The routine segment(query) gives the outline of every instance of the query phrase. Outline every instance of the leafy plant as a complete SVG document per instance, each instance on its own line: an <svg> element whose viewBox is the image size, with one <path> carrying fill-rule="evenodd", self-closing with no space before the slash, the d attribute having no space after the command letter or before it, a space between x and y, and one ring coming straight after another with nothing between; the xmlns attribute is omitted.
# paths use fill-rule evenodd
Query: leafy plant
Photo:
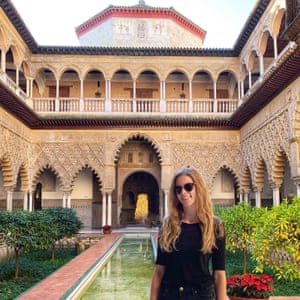
<svg viewBox="0 0 300 300"><path fill-rule="evenodd" d="M247 271L247 267L246 263L247 259L247 251L251 248L253 241L253 236L256 228L259 224L262 216L266 210L255 207L251 207L247 202L242 202L233 206L233 207L219 211L218 212L225 225L226 237L226 246L228 250L234 252L238 249L243 252L243 272L246 273Z"/></svg>
<svg viewBox="0 0 300 300"><path fill-rule="evenodd" d="M73 209L60 207L58 208L49 208L44 210L46 214L50 216L52 224L57 228L56 233L50 237L51 240L52 252L51 256L53 260L55 257L55 242L65 237L71 237L78 233L81 228L82 228L83 224Z"/></svg>
<svg viewBox="0 0 300 300"><path fill-rule="evenodd" d="M255 241L252 250L252 257L257 261L258 265L256 269L257 272L263 272L266 266L272 269L278 279L282 279L295 280L300 278L300 271L299 267L300 259L300 255L299 251L300 247L300 197L294 197L290 205L286 199L280 204L282 205L272 207L264 221L257 229L254 237Z"/></svg>
<svg viewBox="0 0 300 300"><path fill-rule="evenodd" d="M268 298L271 294L273 290L273 279L266 274L259 275L249 274L242 275L233 275L227 279L227 294L233 296L243 297L248 298Z"/></svg>
<svg viewBox="0 0 300 300"><path fill-rule="evenodd" d="M16 299L23 293L39 282L43 280L52 273L59 268L71 260L77 255L74 249L63 249L57 251L55 260L50 260L51 252L50 250L46 250L31 251L20 256L20 273L17 281L14 279L15 265L12 260L0 263L0 300L9 300Z"/></svg>
<svg viewBox="0 0 300 300"><path fill-rule="evenodd" d="M51 219L45 214L41 211L34 212L34 213L26 211L0 211L0 232L3 232L4 236L4 241L8 247L14 248L15 258L15 279L18 279L19 271L19 258L21 253L31 251L29 250L46 249L50 246L49 241L49 237L57 229L51 225Z"/></svg>

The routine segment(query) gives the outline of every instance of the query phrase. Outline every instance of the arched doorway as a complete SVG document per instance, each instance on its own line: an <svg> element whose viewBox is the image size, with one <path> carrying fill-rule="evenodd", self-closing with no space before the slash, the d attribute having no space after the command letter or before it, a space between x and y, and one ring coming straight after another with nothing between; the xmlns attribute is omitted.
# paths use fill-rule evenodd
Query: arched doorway
<svg viewBox="0 0 300 300"><path fill-rule="evenodd" d="M150 226L152 222L157 222L159 218L159 187L157 182L153 175L149 173L142 171L137 171L128 176L123 185L122 196L122 200L120 220L121 226L134 225L143 225ZM147 205L146 212L146 217L144 218L139 217L137 213L138 203L139 198L143 204L143 205Z"/></svg>
<svg viewBox="0 0 300 300"><path fill-rule="evenodd" d="M148 226L152 223L158 223L161 217L162 205L162 197L160 185L161 179L161 159L159 151L152 141L147 137L137 134L137 135L130 137L122 146L118 152L118 156L116 160L117 187L116 192L116 196L118 200L118 209L117 213L118 217L118 223L121 227L133 224L141 225L142 224ZM145 194L145 198L148 204L148 215L144 222L135 219L135 211L138 198L141 194Z"/></svg>

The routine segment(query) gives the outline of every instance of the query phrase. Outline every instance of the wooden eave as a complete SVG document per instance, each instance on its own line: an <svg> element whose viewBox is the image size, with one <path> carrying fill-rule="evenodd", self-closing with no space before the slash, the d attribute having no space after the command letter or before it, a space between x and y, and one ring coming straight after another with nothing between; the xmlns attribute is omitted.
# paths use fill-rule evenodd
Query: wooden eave
<svg viewBox="0 0 300 300"><path fill-rule="evenodd" d="M300 44L300 12L288 26L283 33L282 32L281 38L287 40L293 40Z"/></svg>
<svg viewBox="0 0 300 300"><path fill-rule="evenodd" d="M6 88L0 80L0 106L10 113L16 118L30 128L33 128L39 124L40 124L40 120L37 114L28 106L16 95L11 91Z"/></svg>

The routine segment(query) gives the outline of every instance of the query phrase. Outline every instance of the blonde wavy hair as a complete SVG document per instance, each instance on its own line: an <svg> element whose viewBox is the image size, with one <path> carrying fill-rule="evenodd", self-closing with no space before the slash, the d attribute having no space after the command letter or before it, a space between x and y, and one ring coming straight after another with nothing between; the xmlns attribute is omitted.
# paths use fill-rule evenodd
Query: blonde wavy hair
<svg viewBox="0 0 300 300"><path fill-rule="evenodd" d="M177 171L175 174L170 187L168 207L169 205L169 214L164 220L159 237L160 247L165 251L169 252L175 249L175 244L181 232L181 221L183 217L183 206L179 201L175 192L175 187L177 178L182 175L186 175L190 177L195 185L196 193L195 202L196 200L196 212L199 222L200 228L202 232L202 253L210 253L216 245L214 230L214 220L212 202L210 198L205 184L200 174L193 168L188 166Z"/></svg>

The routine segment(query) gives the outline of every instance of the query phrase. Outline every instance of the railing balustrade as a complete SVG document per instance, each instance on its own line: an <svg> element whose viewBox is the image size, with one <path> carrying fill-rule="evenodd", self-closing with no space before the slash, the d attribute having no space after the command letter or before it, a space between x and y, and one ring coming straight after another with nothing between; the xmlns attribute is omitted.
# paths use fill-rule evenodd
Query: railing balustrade
<svg viewBox="0 0 300 300"><path fill-rule="evenodd" d="M105 112L105 99L103 98L85 98L83 102L83 110L84 112L101 113Z"/></svg>
<svg viewBox="0 0 300 300"><path fill-rule="evenodd" d="M33 105L33 110L36 112L55 112L55 98L34 98Z"/></svg>
<svg viewBox="0 0 300 300"><path fill-rule="evenodd" d="M179 98L181 99L166 99L166 112L169 113L188 113L189 111L189 100Z"/></svg>
<svg viewBox="0 0 300 300"><path fill-rule="evenodd" d="M237 108L237 101L234 99L218 99L217 104L217 112L222 113L233 113Z"/></svg>
<svg viewBox="0 0 300 300"><path fill-rule="evenodd" d="M115 113L116 112L133 112L133 101L132 99L122 98L117 99L113 98L111 101L111 112Z"/></svg>
<svg viewBox="0 0 300 300"><path fill-rule="evenodd" d="M59 112L80 112L80 99L78 98L60 98L58 99L59 107Z"/></svg>
<svg viewBox="0 0 300 300"><path fill-rule="evenodd" d="M29 98L23 90L16 86L15 82L4 72L0 72L0 80L29 106L37 113L112 113L149 113L174 114L178 113L183 114L195 113L199 114L222 113L232 113L238 108L238 99L185 99L180 98L178 99L139 98L135 99L129 98L113 98L109 99L99 98L91 98L87 97L82 99L74 97L62 97L58 98L46 97L43 98L39 97ZM106 100L109 104L106 108Z"/></svg>
<svg viewBox="0 0 300 300"><path fill-rule="evenodd" d="M213 110L214 106L214 99L193 99L192 104L192 111L196 113L211 113L215 110Z"/></svg>
<svg viewBox="0 0 300 300"><path fill-rule="evenodd" d="M139 112L155 113L159 113L160 111L160 99L136 99L136 111Z"/></svg>

